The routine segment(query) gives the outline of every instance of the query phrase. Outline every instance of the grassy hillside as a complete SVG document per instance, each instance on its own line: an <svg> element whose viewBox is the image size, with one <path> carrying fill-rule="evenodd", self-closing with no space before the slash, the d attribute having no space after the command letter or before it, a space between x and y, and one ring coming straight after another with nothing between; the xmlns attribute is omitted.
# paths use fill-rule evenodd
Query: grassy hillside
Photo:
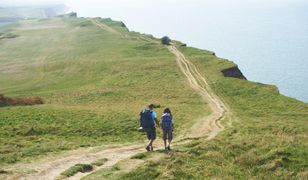
<svg viewBox="0 0 308 180"><path fill-rule="evenodd" d="M209 112L205 112L206 105L197 94L188 87L186 80L178 68L172 56L164 46L160 45L159 41L148 36L133 32L129 32L123 23L113 21L109 19L94 19L101 27L93 23L91 19L79 18L54 18L39 20L26 20L14 25L7 26L0 29L0 33L5 37L9 34L15 34L12 38L0 38L0 93L10 97L19 97L38 96L44 99L45 105L10 107L0 107L0 164L6 164L44 156L49 153L96 145L141 142L146 138L136 131L138 125L138 113L149 103L159 104L161 108L155 109L160 115L163 107L169 106L174 112L177 121L175 134L181 133L196 120ZM108 27L114 28L115 32L111 31Z"/></svg>
<svg viewBox="0 0 308 180"><path fill-rule="evenodd" d="M188 48L178 47L199 69L210 82L213 89L231 108L235 117L232 122L232 126L228 128L211 141L207 141L203 138L198 139L187 145L178 147L165 158L161 161L148 161L146 165L128 173L117 174L113 179L208 179L214 178L225 179L308 179L308 133L308 104L303 103L296 100L279 94L275 86L266 85L233 78L223 78L221 70L234 66L232 62L209 55L204 51L192 48ZM106 177L106 170L102 170L83 179L92 179Z"/></svg>

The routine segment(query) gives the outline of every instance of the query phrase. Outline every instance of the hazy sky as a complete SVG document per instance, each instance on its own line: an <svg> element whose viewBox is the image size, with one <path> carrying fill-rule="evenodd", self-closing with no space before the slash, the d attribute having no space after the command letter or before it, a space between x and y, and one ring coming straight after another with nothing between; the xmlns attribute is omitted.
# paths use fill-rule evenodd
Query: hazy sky
<svg viewBox="0 0 308 180"><path fill-rule="evenodd" d="M5 6L18 6L35 5L40 5L51 4L66 3L66 0L0 0L0 5Z"/></svg>
<svg viewBox="0 0 308 180"><path fill-rule="evenodd" d="M219 1L225 3L229 3L231 4L237 2L244 2L243 0L0 0L0 5L11 6L37 5L54 4L63 3L71 6L80 5L87 5L87 7L97 5L101 5L106 3L109 4L121 3L124 4L130 4L132 5L140 3L167 3L172 2L172 3L176 2L181 3L187 3L207 1L208 2L212 1L217 3L217 1ZM306 1L304 0L245 0L245 2L261 2L259 1L268 2L283 2L290 1L288 2L301 1Z"/></svg>

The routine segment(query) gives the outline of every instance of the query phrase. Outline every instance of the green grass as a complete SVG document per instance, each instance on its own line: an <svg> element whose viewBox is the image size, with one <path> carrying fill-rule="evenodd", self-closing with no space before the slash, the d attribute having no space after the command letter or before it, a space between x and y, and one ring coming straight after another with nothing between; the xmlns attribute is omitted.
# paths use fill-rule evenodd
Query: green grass
<svg viewBox="0 0 308 180"><path fill-rule="evenodd" d="M222 69L234 66L232 62L212 56L209 52L191 48L180 48L180 49L198 68L201 72L210 82L211 87L231 108L235 116L231 127L228 127L214 139L210 141L206 141L202 138L184 146L176 147L174 151L169 156L156 163L150 163L124 175L117 177L120 179L210 179L214 178L223 179L308 179L308 141L307 137L308 127L307 121L308 113L308 104L296 100L279 94L275 86L267 85L231 78L224 78L221 72Z"/></svg>
<svg viewBox="0 0 308 180"><path fill-rule="evenodd" d="M113 165L112 167L104 168L101 170L99 174L95 173L95 172L90 174L90 175L87 176L82 178L83 179L89 179L93 180L98 179L112 179L120 174L124 174L123 173L118 165Z"/></svg>
<svg viewBox="0 0 308 180"><path fill-rule="evenodd" d="M158 104L162 107L154 109L160 117L164 107L169 106L175 115L175 137L186 130L195 120L210 112L204 110L207 106L201 99L199 95L190 89L186 80L178 68L172 54L155 39L150 36L128 31L120 22L116 22L109 19L96 19L119 31L121 35L106 31L94 25L88 18L52 18L50 19L20 21L20 23L0 28L0 33L13 34L19 35L12 39L0 39L0 93L10 97L19 97L38 96L44 98L45 104L41 105L25 107L8 107L0 108L0 164L4 165L32 159L42 157L50 153L56 153L81 147L96 146L107 144L113 144L143 142L146 137L137 132L139 112L149 103Z"/></svg>
<svg viewBox="0 0 308 180"><path fill-rule="evenodd" d="M106 179L121 179L128 173L135 170L136 168L144 166L145 166L146 168L149 163L154 163L158 161L160 161L166 157L166 153L163 151L153 151L155 152L147 153L149 152L141 153L137 154L129 159L125 159L116 163L116 164L111 167L103 168L102 169L92 173L82 178L82 180L87 179L87 180ZM147 180L146 176L142 178Z"/></svg>
<svg viewBox="0 0 308 180"><path fill-rule="evenodd" d="M107 158L103 158L95 161L90 164L77 164L73 166L61 173L59 177L55 178L58 179L65 179L65 178L73 176L78 173L81 172L83 173L92 171L95 165L96 166L101 166L105 164L108 160ZM1 174L1 170L0 172Z"/></svg>
<svg viewBox="0 0 308 180"><path fill-rule="evenodd" d="M131 159L143 159L148 155L145 153L139 153L131 157Z"/></svg>
<svg viewBox="0 0 308 180"><path fill-rule="evenodd" d="M82 173L91 171L93 170L93 166L89 164L76 164L60 174L62 175L60 176L64 177L68 177L73 176L79 172L83 172Z"/></svg>
<svg viewBox="0 0 308 180"><path fill-rule="evenodd" d="M15 34L5 33L0 33L0 39L6 39L15 38L19 36Z"/></svg>
<svg viewBox="0 0 308 180"><path fill-rule="evenodd" d="M108 159L106 158L102 158L104 159L99 159L95 161L92 163L90 164L93 166L102 166L104 164L106 164L104 163L108 161Z"/></svg>

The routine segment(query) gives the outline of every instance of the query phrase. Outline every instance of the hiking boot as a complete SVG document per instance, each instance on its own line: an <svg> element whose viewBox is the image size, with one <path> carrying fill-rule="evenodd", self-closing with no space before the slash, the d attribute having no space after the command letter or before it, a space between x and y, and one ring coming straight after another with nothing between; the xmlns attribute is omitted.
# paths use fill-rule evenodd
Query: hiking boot
<svg viewBox="0 0 308 180"><path fill-rule="evenodd" d="M150 151L150 147L148 145L145 149L149 152Z"/></svg>
<svg viewBox="0 0 308 180"><path fill-rule="evenodd" d="M170 146L167 146L167 148L170 152L171 150Z"/></svg>

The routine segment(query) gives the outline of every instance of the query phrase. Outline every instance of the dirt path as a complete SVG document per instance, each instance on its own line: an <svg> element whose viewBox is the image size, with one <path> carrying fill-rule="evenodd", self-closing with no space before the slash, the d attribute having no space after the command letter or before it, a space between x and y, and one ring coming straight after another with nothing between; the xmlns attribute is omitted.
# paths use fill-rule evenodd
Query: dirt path
<svg viewBox="0 0 308 180"><path fill-rule="evenodd" d="M211 109L212 113L210 115L203 118L193 125L190 132L186 138L194 138L201 137L207 135L209 140L210 139L214 138L219 132L223 130L223 126L219 123L223 119L229 117L230 112L224 103L220 99L219 97L215 95L208 84L206 80L200 73L194 64L190 61L173 45L168 46L169 51L176 56L177 63L181 70L187 78L190 85L195 91L197 91L208 104Z"/></svg>
<svg viewBox="0 0 308 180"><path fill-rule="evenodd" d="M89 164L99 159L108 158L108 161L104 165L97 168L95 170L112 166L121 160L131 157L133 155L144 151L143 146L144 145L138 144L136 145L132 145L113 147L102 147L90 148L78 150L71 151L60 156L52 157L48 158L28 164L18 164L11 167L13 171L13 169L18 169L18 171L22 170L21 175L17 175L9 177L8 179L23 179L48 180L52 180L59 176L61 172L62 172L78 163ZM74 179L78 179L88 174L87 173L77 174L78 176L71 178ZM26 172L24 176L22 172Z"/></svg>
<svg viewBox="0 0 308 180"><path fill-rule="evenodd" d="M104 30L108 31L108 32L120 35L120 33L114 29L107 25L103 23L98 21L98 20L92 18L91 21L93 24L99 27Z"/></svg>
<svg viewBox="0 0 308 180"><path fill-rule="evenodd" d="M71 151L59 156L38 161L28 164L17 164L11 167L13 170L20 169L19 175L8 177L8 179L27 179L48 180L52 180L59 176L61 172L66 170L74 165L79 163L88 164L93 162L98 159L108 158L108 161L102 166L95 169L91 173L100 169L112 166L113 165L120 161L128 158L136 154L144 151L144 144L138 144L134 145L129 145L116 147L100 148L101 147ZM208 136L208 140L214 138L219 132L223 130L223 127L219 121L226 117L226 115L229 111L222 101L213 93L204 77L200 74L195 65L188 60L174 45L168 47L169 51L175 55L177 63L181 70L187 78L190 86L201 95L208 104L212 111L210 115L203 118L193 125L188 136L182 138L177 140L178 144L182 144L190 141L186 139ZM89 174L89 173L79 173L69 179L79 179ZM160 144L159 148L163 146Z"/></svg>
<svg viewBox="0 0 308 180"><path fill-rule="evenodd" d="M119 35L124 38L128 38L130 36L128 35L124 33L124 34L119 31L116 30L104 23L100 21L99 21L96 19L91 18L90 21L95 25L102 29L111 33ZM143 41L159 44L159 42L154 40L155 39L152 39L143 34L140 34L137 38Z"/></svg>

